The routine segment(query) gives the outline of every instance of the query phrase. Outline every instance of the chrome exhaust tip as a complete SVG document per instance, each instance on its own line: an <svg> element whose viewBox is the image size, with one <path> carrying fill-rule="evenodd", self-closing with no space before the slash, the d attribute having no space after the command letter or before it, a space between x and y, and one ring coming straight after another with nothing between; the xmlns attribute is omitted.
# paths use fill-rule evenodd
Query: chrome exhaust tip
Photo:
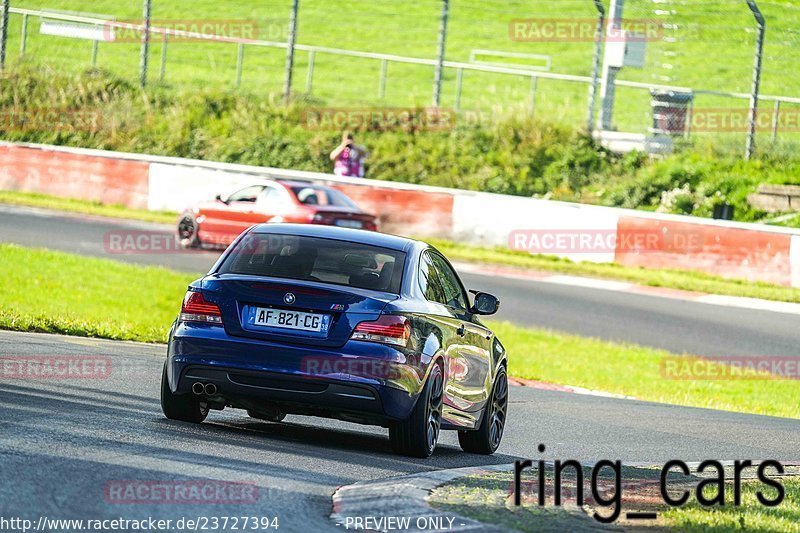
<svg viewBox="0 0 800 533"><path fill-rule="evenodd" d="M203 384L199 382L195 382L192 386L192 391L195 395L199 395L203 394L205 389Z"/></svg>
<svg viewBox="0 0 800 533"><path fill-rule="evenodd" d="M206 395L211 396L216 394L218 390L216 385L212 383L206 383L204 387L204 391Z"/></svg>

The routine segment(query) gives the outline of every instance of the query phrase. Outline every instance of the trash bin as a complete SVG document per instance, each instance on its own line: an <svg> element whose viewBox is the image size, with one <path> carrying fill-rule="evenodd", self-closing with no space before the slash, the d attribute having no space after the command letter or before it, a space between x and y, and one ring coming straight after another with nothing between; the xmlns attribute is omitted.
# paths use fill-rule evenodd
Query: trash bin
<svg viewBox="0 0 800 533"><path fill-rule="evenodd" d="M686 132L688 115L689 108L693 100L693 94L684 92L666 91L651 90L651 100L653 116L653 126L650 133L661 135L682 135Z"/></svg>
<svg viewBox="0 0 800 533"><path fill-rule="evenodd" d="M714 205L713 210L713 219L718 220L733 220L735 212L735 208L731 205L726 203L722 203Z"/></svg>

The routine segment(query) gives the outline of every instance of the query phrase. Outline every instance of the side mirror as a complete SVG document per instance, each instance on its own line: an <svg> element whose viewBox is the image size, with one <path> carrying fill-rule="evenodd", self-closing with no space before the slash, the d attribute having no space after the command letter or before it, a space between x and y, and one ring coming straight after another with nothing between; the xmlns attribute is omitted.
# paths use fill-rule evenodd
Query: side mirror
<svg viewBox="0 0 800 533"><path fill-rule="evenodd" d="M223 200L222 196L218 194L218 195L215 196L215 200L225 204L227 204L227 201L225 200Z"/></svg>
<svg viewBox="0 0 800 533"><path fill-rule="evenodd" d="M474 303L470 311L474 314L481 315L491 315L496 313L500 306L499 300L491 294L479 292L475 292Z"/></svg>

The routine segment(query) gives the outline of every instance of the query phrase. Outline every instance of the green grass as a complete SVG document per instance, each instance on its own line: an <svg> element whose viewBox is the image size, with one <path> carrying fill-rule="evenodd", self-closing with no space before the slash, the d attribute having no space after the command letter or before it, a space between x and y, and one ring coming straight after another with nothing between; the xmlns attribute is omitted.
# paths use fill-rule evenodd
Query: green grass
<svg viewBox="0 0 800 533"><path fill-rule="evenodd" d="M669 508L664 504L657 504L659 496L647 496L649 490L641 493L638 498L634 488L639 481L650 480L656 485L658 470L624 467L622 472L623 490L623 512L634 510L656 511L660 516L656 522L625 522L616 524L621 530L698 532L719 533L733 531L778 532L800 532L800 477L790 476L782 478L781 482L785 489L785 499L779 506L770 508L761 505L756 495L761 490L770 500L776 496L775 491L756 481L746 480L742 482L742 506L733 506L734 491L732 482L726 483L726 507L702 508L693 498L683 508ZM488 524L515 531L599 531L601 525L589 516L595 511L571 510L554 506L550 498L546 506L540 508L533 499L533 489L525 493L522 506L516 507L509 501L514 482L512 472L497 472L462 477L438 487L431 495L428 500L434 508L455 513ZM692 495L699 478L676 475L670 482L670 487L688 489ZM523 472L523 486L533 487L539 477L534 467ZM562 486L573 488L575 483L573 469L567 469ZM590 471L585 470L585 494L589 493ZM548 488L553 486L552 470L546 474ZM708 489L705 496L713 497L716 493ZM566 499L574 501L574 493Z"/></svg>
<svg viewBox="0 0 800 533"><path fill-rule="evenodd" d="M648 42L645 69L623 69L622 79L726 91L749 92L754 48L754 21L747 7L684 3L666 15L644 1L625 5L626 19L659 19L680 29L665 31L656 42ZM441 4L438 0L379 2L364 0L301 2L298 23L298 43L434 59L436 55ZM550 55L554 73L591 75L593 45L590 39L570 42L521 42L510 37L508 24L514 19L592 20L597 14L591 2L576 0L532 4L524 0L465 0L451 4L446 55L449 60L468 61L472 50L480 49ZM254 20L260 38L286 42L290 0L268 0L256 3L243 0L154 0L152 8L153 22L176 20ZM799 39L793 29L800 25L800 8L796 1L778 1L761 6L769 23L761 90L766 94L797 94L800 90L800 74L793 68ZM312 99L325 105L378 104L379 61L317 54ZM169 85L199 88L211 85L232 89L236 75L236 45L175 42L168 46L165 79ZM501 109L507 113L530 106L530 81L513 76L468 72L464 75L462 105L468 109ZM578 126L584 121L587 97L586 85L542 79L537 86L536 113L549 120L562 120ZM91 42L38 34L38 19L30 19L26 57L76 71L90 64ZM260 93L278 93L282 88L285 51L279 48L247 47L245 54L242 90ZM394 105L428 105L431 99L432 67L390 63L385 102ZM18 0L11 5L21 8L66 10L113 16L120 20L141 20L141 5L121 0ZM100 44L98 66L134 81L138 77L139 43L128 43ZM647 91L620 87L617 124L642 131L650 124L649 95ZM297 52L294 91L305 92L308 53ZM443 105L454 106L457 73L449 68L444 75ZM746 100L728 100L708 95L698 95L698 107L747 106ZM156 38L150 51L151 80L157 80L161 46ZM11 15L10 49L16 50L21 31L21 16ZM726 135L741 142L743 133ZM716 58L711 66L706 59Z"/></svg>
<svg viewBox="0 0 800 533"><path fill-rule="evenodd" d="M529 271L542 271L626 281L654 287L660 287L715 294L757 298L779 301L800 302L800 289L780 286L767 283L722 278L702 273L683 270L658 270L612 264L578 263L559 258L531 254L503 248L489 248L472 246L441 239L424 238L452 260L493 265L509 266ZM174 224L178 213L132 209L119 205L105 205L97 202L59 197L37 193L0 190L0 203L35 207L103 216L168 224Z"/></svg>
<svg viewBox="0 0 800 533"><path fill-rule="evenodd" d="M110 205L92 201L59 197L37 193L0 190L0 203L13 205L26 206L100 216L168 224L175 223L178 213L153 211L142 209L134 209L119 205Z"/></svg>
<svg viewBox="0 0 800 533"><path fill-rule="evenodd" d="M0 280L0 328L150 342L164 342L170 325L179 310L179 305L188 284L197 277L160 268L145 267L57 252L0 244L0 257L7 273ZM796 401L800 386L797 381L670 381L660 375L660 362L669 353L637 346L606 342L537 329L522 328L505 323L491 323L510 354L510 374L518 377L571 385L635 396L647 400L752 413L800 418L800 406Z"/></svg>
<svg viewBox="0 0 800 533"><path fill-rule="evenodd" d="M675 380L662 376L661 366L663 359L674 357L670 352L629 344L614 343L539 329L524 328L505 322L489 322L490 325L509 353L509 371L511 375L522 378L581 387L635 397L644 400L689 406L784 417L800 418L800 404L796 401L800 390L800 381L771 379L755 380L740 379L718 380Z"/></svg>
<svg viewBox="0 0 800 533"><path fill-rule="evenodd" d="M0 261L4 265L5 273L0 282L0 328L21 331L43 332L149 342L165 342L170 324L179 311L181 301L189 283L199 277L175 272L162 268L137 266L109 260L89 258L71 254L0 244Z"/></svg>
<svg viewBox="0 0 800 533"><path fill-rule="evenodd" d="M737 221L760 221L768 215L750 207L746 198L762 184L800 184L800 160L794 155L764 154L761 159L746 161L715 146L687 146L684 151L654 161L638 153L621 156L610 153L579 132L523 113L491 124L458 124L446 131L361 128L357 133L358 140L370 149L366 175L374 179L431 185L522 196L530 196L647 210L664 209L674 213L710 217L716 203L727 202L734 206ZM0 80L0 108L12 109L15 117L40 116L43 110L80 110L97 119L89 128L64 116L62 127L34 121L25 126L0 119L0 137L8 141L40 143L326 172L331 172L330 149L339 142L341 131L305 128L303 119L308 103L295 102L286 107L278 100L212 88L175 90L153 87L141 90L135 84L103 71L87 71L75 76L49 67L9 69ZM688 193L666 195L677 199L662 207L662 193L688 188ZM787 223L800 225L800 218Z"/></svg>
<svg viewBox="0 0 800 533"><path fill-rule="evenodd" d="M726 490L726 507L711 510L704 509L695 503L683 508L669 510L664 513L663 522L666 526L677 531L692 532L716 532L744 530L762 532L772 531L793 532L800 532L800 478L793 477L781 479L786 492L785 500L780 506L771 508L764 507L757 499L757 491L764 491L767 498L775 498L774 490L765 489L763 484L756 482L746 482L742 484L742 506L738 508L733 506L733 490Z"/></svg>
<svg viewBox="0 0 800 533"><path fill-rule="evenodd" d="M660 287L714 294L747 297L790 302L800 302L800 289L781 286L773 284L736 279L727 279L703 273L684 270L654 269L641 268L612 264L578 263L563 259L539 255L534 255L503 248L481 248L439 239L426 239L452 260L513 266L527 270L555 272L576 275L627 281L647 286Z"/></svg>

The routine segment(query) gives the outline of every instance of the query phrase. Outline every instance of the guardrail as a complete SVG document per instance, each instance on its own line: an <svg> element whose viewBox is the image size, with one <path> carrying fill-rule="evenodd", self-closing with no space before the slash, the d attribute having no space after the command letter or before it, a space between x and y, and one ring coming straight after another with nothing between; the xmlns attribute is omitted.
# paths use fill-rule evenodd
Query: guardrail
<svg viewBox="0 0 800 533"><path fill-rule="evenodd" d="M633 244L643 235L673 236L673 247L640 248L628 245L593 250L561 249L550 253L578 261L625 264L648 267L698 270L721 276L764 281L800 288L800 230L796 229L546 200L357 178L344 178L321 173L148 155L55 146L0 142L0 189L22 190L158 210L179 211L266 178L301 180L324 184L343 191L364 209L379 216L383 231L418 236L432 236L487 246L509 246L512 234L529 231L562 234L614 235L619 243L630 237Z"/></svg>

